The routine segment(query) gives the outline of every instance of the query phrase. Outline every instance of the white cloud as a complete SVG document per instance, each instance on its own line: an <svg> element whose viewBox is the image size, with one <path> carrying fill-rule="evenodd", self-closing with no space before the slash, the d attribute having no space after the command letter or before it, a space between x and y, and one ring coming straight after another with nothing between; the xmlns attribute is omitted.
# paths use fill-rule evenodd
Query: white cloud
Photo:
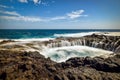
<svg viewBox="0 0 120 80"><path fill-rule="evenodd" d="M82 16L88 16L86 15L82 15L84 11L85 10L76 10L78 11L74 11L72 12L67 14L68 17L72 19L78 18Z"/></svg>
<svg viewBox="0 0 120 80"><path fill-rule="evenodd" d="M41 2L41 4L45 6L49 6L49 4L45 2Z"/></svg>
<svg viewBox="0 0 120 80"><path fill-rule="evenodd" d="M19 19L15 17L17 16L0 16L1 19L10 20L17 20Z"/></svg>
<svg viewBox="0 0 120 80"><path fill-rule="evenodd" d="M28 3L28 1L26 0L19 0L19 2L24 3Z"/></svg>
<svg viewBox="0 0 120 80"><path fill-rule="evenodd" d="M25 21L28 22L26 21L32 22L36 22L45 21L39 18L33 17L21 16L0 16L1 19L8 20L13 20L17 21L15 20L20 21Z"/></svg>
<svg viewBox="0 0 120 80"><path fill-rule="evenodd" d="M18 18L23 21L27 21L36 22L45 21L43 19L35 17L31 17L21 16Z"/></svg>
<svg viewBox="0 0 120 80"><path fill-rule="evenodd" d="M34 0L32 1L36 4L39 4L45 6L49 6L49 2L46 1L46 2L42 0Z"/></svg>
<svg viewBox="0 0 120 80"><path fill-rule="evenodd" d="M88 15L83 15L84 10L76 10L78 11L74 11L63 16L58 16L46 18L35 17L23 16L18 13L14 11L10 12L11 11L0 11L0 13L5 14L2 16L0 16L1 19L10 20L24 21L37 22L44 22L49 21L62 20L69 20L73 19L77 20L75 19L81 17L85 17ZM8 15L5 15L6 14Z"/></svg>
<svg viewBox="0 0 120 80"><path fill-rule="evenodd" d="M18 0L19 2L24 3L29 3L27 2L31 1L35 4L40 4L45 6L49 6L47 2L43 2L42 0Z"/></svg>
<svg viewBox="0 0 120 80"><path fill-rule="evenodd" d="M9 8L9 7L4 5L0 5L0 7L5 8Z"/></svg>
<svg viewBox="0 0 120 80"><path fill-rule="evenodd" d="M84 10L76 10L78 11L74 11L65 15L66 16L59 16L51 18L50 20L58 20L69 19L67 20L71 19L75 19L81 17L87 17L89 15L83 15Z"/></svg>
<svg viewBox="0 0 120 80"><path fill-rule="evenodd" d="M41 0L34 0L32 1L36 4L40 4L41 2Z"/></svg>
<svg viewBox="0 0 120 80"><path fill-rule="evenodd" d="M57 16L59 17L54 17L49 20L59 20L66 19L66 17L64 16Z"/></svg>
<svg viewBox="0 0 120 80"><path fill-rule="evenodd" d="M3 5L0 5L1 8L14 8L12 6L8 7L10 6Z"/></svg>
<svg viewBox="0 0 120 80"><path fill-rule="evenodd" d="M2 16L0 16L0 19L9 20L14 20L21 21L25 21L36 22L40 21L38 22L43 21L44 21L44 20L40 18L34 17L23 16L14 11L13 12L5 11L0 11L0 13L5 14ZM6 14L8 15L5 15Z"/></svg>
<svg viewBox="0 0 120 80"><path fill-rule="evenodd" d="M4 11L0 11L0 13L10 15L16 16L20 16L20 14L16 13L18 12L12 11L14 12Z"/></svg>

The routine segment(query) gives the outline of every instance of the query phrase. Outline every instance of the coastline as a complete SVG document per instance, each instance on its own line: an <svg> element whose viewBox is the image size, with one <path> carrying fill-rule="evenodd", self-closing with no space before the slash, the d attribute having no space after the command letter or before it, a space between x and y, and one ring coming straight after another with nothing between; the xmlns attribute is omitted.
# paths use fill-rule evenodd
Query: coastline
<svg viewBox="0 0 120 80"><path fill-rule="evenodd" d="M116 79L120 79L120 44L120 39L119 32L118 31L116 36L116 32L108 33L96 34L88 35L80 37L61 37L53 39L40 41L24 41L4 40L0 42L0 65L1 63L0 70L0 79L6 80L13 79L17 79L24 80L22 79L29 80L63 80L61 79L68 80L73 80L71 79L78 80L87 80L85 79L98 80L105 79L105 80L109 79L113 80ZM59 47L63 47L76 46L76 45L80 45L85 47L85 49L89 49L84 46L86 46L103 49L107 51L111 51L114 53L108 54L103 54L98 56L92 57L87 56L85 57L71 57L64 62L60 62L60 63L54 61L49 58L51 57L46 57L42 55L42 50L45 49L49 52L48 48L52 49L53 48L57 47L59 50L56 51L60 51ZM103 52L98 51L100 53L100 54ZM78 50L76 47L74 48ZM69 47L68 50L70 49Z"/></svg>
<svg viewBox="0 0 120 80"><path fill-rule="evenodd" d="M78 37L74 36L73 38L73 36L69 37L61 37L61 36L54 38L47 38L31 39L6 39L2 39L0 43L0 49L7 50L15 50L20 51L18 50L25 51L33 51L31 52L38 51L40 53L43 51L41 50L52 48L66 47L79 46L86 46L86 49L88 45L88 47L92 47L98 49L102 49L107 51L116 52L114 53L119 52L120 52L120 45L119 47L120 39L119 41L120 36L120 32L90 32L90 34L86 33L83 33L84 36L81 36L82 33L77 33L76 33ZM80 34L81 37L78 36L78 34ZM66 35L65 33L64 35ZM45 51L44 53L46 53Z"/></svg>

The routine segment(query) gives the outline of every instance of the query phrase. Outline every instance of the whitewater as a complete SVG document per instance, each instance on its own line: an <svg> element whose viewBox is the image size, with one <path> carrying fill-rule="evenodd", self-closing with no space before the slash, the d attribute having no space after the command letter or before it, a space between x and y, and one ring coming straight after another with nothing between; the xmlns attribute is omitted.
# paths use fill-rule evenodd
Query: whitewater
<svg viewBox="0 0 120 80"><path fill-rule="evenodd" d="M85 33L75 33L71 34L73 33L67 34L56 34L52 35L55 37L50 38L52 37L46 38L39 38L23 39L10 39L15 41L17 41L12 43L6 44L4 45L20 45L26 47L26 49L24 50L29 51L37 51L41 54L45 56L46 58L50 57L53 61L58 62L64 62L70 58L75 57L85 57L87 56L92 57L101 56L105 58L111 55L114 52L110 51L101 49L85 46L87 45L75 45L75 44L71 46L70 47L70 43L69 42L64 40L65 41L61 41L62 46L60 47L50 47L50 45L44 46L38 45L37 41L38 42L48 41L51 40L55 40L57 38L62 37L66 38L64 37L72 37L70 38L78 37L82 37L88 35L96 34L103 35L109 35L111 34L107 34L102 32L85 32L87 33L83 32ZM26 45L26 43L31 43L35 45L33 47L35 48L32 48ZM0 41L5 40L10 40L8 39L1 39ZM51 45L53 45L52 43Z"/></svg>
<svg viewBox="0 0 120 80"><path fill-rule="evenodd" d="M50 57L53 61L58 62L64 62L70 58L75 57L87 57L85 56L93 57L100 56L104 58L106 58L114 52L110 51L99 49L86 46L66 46L68 47L51 48L53 49L49 48L45 48L41 53L43 55L47 58Z"/></svg>

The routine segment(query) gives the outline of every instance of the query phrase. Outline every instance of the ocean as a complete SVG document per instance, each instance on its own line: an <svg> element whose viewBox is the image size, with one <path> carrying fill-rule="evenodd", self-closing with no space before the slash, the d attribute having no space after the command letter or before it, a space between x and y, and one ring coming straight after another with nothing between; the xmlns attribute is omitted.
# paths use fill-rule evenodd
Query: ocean
<svg viewBox="0 0 120 80"><path fill-rule="evenodd" d="M115 29L111 30L113 29L0 29L0 39L29 39L33 38L31 39L46 38L50 38L63 37L68 36L68 37L72 35L75 36L72 34L84 33L80 35L83 35L90 34L91 31L91 33L94 32L120 32L120 30Z"/></svg>

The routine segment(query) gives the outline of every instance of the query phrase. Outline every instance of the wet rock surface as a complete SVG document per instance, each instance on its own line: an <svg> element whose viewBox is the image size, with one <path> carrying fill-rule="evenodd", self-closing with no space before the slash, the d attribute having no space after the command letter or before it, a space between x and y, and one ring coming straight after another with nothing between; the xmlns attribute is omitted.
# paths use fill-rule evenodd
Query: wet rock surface
<svg viewBox="0 0 120 80"><path fill-rule="evenodd" d="M75 37L77 38L69 37L65 38L61 37L54 40L46 41L44 42L45 46L47 46L51 48L57 47L70 46L80 45L93 47L102 49L111 51L116 52L120 52L120 36L109 36L101 35L93 34L91 35L90 35L82 37L77 37L79 38Z"/></svg>
<svg viewBox="0 0 120 80"><path fill-rule="evenodd" d="M120 55L118 52L115 56L106 58L97 57L93 58L88 57L82 58L84 57L79 57L71 58L65 62L59 63L54 62L49 59L51 58L46 58L37 52L28 52L22 51L4 50L0 50L0 80L120 80Z"/></svg>
<svg viewBox="0 0 120 80"><path fill-rule="evenodd" d="M68 46L87 46L91 47L98 48L106 50L116 52L114 53L119 53L120 51L120 36L109 36L103 35L94 34L90 35L82 37L59 37L55 39L47 41L36 41L25 43L26 42L22 43L18 41L8 40L4 40L1 42L0 43L0 49L8 49L8 50L10 49L25 50L29 48L30 49L42 50L42 47L40 46L45 46L49 48L63 47Z"/></svg>

